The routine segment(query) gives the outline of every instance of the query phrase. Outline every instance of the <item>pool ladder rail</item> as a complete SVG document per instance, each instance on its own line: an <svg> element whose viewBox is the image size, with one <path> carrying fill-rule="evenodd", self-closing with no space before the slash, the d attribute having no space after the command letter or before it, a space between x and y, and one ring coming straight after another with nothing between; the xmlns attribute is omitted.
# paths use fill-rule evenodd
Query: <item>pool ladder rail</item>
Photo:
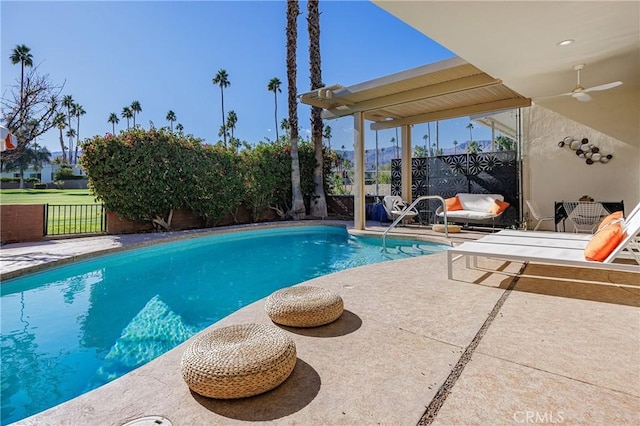
<svg viewBox="0 0 640 426"><path fill-rule="evenodd" d="M382 247L385 252L386 250L386 236L397 224L401 222L404 217L417 205L420 201L430 199L435 199L439 200L442 204L444 217L444 228L445 236L447 239L449 238L448 231L447 212L445 200L441 196L433 195L427 196L421 196L416 199L406 208L402 212L384 232L382 236Z"/></svg>

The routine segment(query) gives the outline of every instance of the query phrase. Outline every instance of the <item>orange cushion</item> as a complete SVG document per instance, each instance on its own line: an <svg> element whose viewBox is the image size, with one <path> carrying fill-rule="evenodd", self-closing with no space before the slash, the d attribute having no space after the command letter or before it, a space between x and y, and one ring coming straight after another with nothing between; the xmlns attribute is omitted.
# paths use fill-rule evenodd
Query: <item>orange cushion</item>
<svg viewBox="0 0 640 426"><path fill-rule="evenodd" d="M510 203L496 199L492 205L489 209L488 212L493 214L496 215L500 214L510 206Z"/></svg>
<svg viewBox="0 0 640 426"><path fill-rule="evenodd" d="M463 206L461 204L458 196L457 196L445 199L445 203L447 211L452 211L463 210Z"/></svg>
<svg viewBox="0 0 640 426"><path fill-rule="evenodd" d="M588 260L601 262L605 260L624 238L624 234L620 223L612 223L611 225L604 228L596 233L590 240L585 249L585 258Z"/></svg>
<svg viewBox="0 0 640 426"><path fill-rule="evenodd" d="M623 212L621 211L617 211L613 213L612 213L604 218L600 223L598 227L598 230L602 229L610 223L617 220L622 219L623 219Z"/></svg>

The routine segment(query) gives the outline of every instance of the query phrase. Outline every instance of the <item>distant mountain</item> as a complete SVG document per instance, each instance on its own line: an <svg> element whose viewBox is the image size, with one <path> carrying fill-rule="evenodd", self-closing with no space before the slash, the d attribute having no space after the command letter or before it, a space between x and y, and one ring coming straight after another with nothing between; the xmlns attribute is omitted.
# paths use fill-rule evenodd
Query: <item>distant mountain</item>
<svg viewBox="0 0 640 426"><path fill-rule="evenodd" d="M378 162L379 166L390 164L393 158L400 158L395 155L395 148L385 148L384 151L380 148L378 150ZM465 142L457 145L457 147L441 147L443 155L449 155L465 153L469 142ZM371 165L375 165L375 149L368 149L365 154L365 162L368 167ZM353 163L354 159L354 151L338 149L339 150L334 150L339 154L344 155L346 159L347 159ZM487 152L491 150L491 140L483 140L481 141L477 141L481 147L483 152Z"/></svg>

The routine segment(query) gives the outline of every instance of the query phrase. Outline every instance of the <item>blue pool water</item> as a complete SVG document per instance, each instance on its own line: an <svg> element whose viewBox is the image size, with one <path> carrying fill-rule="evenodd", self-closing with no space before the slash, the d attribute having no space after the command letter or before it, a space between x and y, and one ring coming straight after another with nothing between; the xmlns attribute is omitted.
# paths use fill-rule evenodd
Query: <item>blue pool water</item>
<svg viewBox="0 0 640 426"><path fill-rule="evenodd" d="M2 401L1 424L11 423L75 397L115 379L173 348L194 334L231 313L282 288L322 275L358 266L394 259L429 254L444 250L445 246L425 242L389 239L384 253L377 238L353 237L342 227L310 227L306 226L240 232L189 239L104 256L8 281L0 285L2 379L0 392Z"/></svg>

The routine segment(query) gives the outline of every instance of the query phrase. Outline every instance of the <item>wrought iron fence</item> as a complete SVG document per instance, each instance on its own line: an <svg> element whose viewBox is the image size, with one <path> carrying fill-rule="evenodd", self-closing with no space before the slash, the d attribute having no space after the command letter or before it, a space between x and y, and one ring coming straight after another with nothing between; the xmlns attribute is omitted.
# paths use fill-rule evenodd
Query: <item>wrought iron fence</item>
<svg viewBox="0 0 640 426"><path fill-rule="evenodd" d="M45 209L44 232L46 236L65 235L102 233L106 231L106 212L103 204L56 205L47 204Z"/></svg>

